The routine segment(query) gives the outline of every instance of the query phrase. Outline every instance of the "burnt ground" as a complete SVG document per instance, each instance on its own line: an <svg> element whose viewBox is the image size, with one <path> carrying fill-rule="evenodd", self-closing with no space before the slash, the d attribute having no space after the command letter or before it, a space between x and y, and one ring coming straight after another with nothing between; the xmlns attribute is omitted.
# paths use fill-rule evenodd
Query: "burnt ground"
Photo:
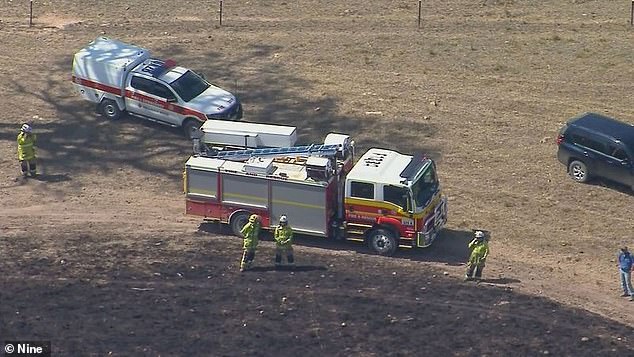
<svg viewBox="0 0 634 357"><path fill-rule="evenodd" d="M424 1L422 28L416 28L417 1L225 1L223 25L219 25L216 5L195 1L123 1L82 2L62 0L53 2L34 1L34 24L28 27L28 2L0 1L0 128L0 341L17 338L51 340L54 355L185 355L350 355L563 356L630 355L633 351L634 304L620 297L614 258L620 244L632 245L634 192L609 183L574 184L556 159L554 139L564 120L585 110L596 111L631 121L634 115L631 104L634 32L629 24L629 2L581 0L525 1ZM114 122L105 121L75 94L69 82L72 54L100 34L149 47L158 57L172 58L241 96L247 121L297 125L301 142L319 142L330 131L346 132L355 139L359 153L375 145L410 153L421 149L437 161L441 181L449 202L449 223L440 240L431 249L402 252L394 258L376 257L360 245L300 238L295 248L299 267L293 272L271 270L272 243L264 240L258 252L255 271L239 274L240 241L185 214L180 173L192 146L175 130L129 118ZM23 121L32 122L38 137L40 180L16 181L15 138ZM461 282L469 232L476 227L491 231L491 254L482 284Z"/></svg>
<svg viewBox="0 0 634 357"><path fill-rule="evenodd" d="M589 312L564 305L552 300L515 291L515 278L489 278L478 284L460 281L460 275L427 264L436 261L453 267L465 258L446 242L429 251L404 251L394 258L380 258L371 254L362 246L352 243L324 244L314 238L300 237L296 246L297 268L276 270L272 264L273 246L271 240L261 243L253 271L239 273L240 239L216 236L216 230L203 227L200 232L183 234L108 236L107 243L103 236L88 233L78 237L41 235L5 240L7 259L3 263L0 315L3 319L0 332L3 337L51 340L55 355L206 355L223 356L246 355L358 355L369 356L434 354L463 356L538 355L542 354L586 356L631 354L631 327ZM37 247L50 238L65 241L65 249L55 256L37 254Z"/></svg>

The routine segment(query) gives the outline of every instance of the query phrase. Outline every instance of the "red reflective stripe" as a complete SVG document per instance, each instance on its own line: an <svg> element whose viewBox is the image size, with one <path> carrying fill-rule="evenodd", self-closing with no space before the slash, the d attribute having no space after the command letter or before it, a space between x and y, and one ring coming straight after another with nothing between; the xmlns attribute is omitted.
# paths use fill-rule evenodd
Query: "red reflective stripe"
<svg viewBox="0 0 634 357"><path fill-rule="evenodd" d="M126 90L125 95L129 98L142 102L151 104L155 104L160 106L164 109L183 115L189 115L197 117L199 120L204 121L207 119L205 114L182 106L148 96L130 90Z"/></svg>
<svg viewBox="0 0 634 357"><path fill-rule="evenodd" d="M125 90L125 96L132 99L146 103L158 105L167 110L183 115L187 115L194 116L203 122L207 120L206 114L200 112L161 100L129 90ZM72 77L72 81L77 84L114 94L120 97L120 90L117 88L97 82L73 76Z"/></svg>
<svg viewBox="0 0 634 357"><path fill-rule="evenodd" d="M203 122L207 120L207 118L205 114L194 110L176 105L173 106L178 109L175 112L179 112L185 115L191 115L196 116L199 120L203 121Z"/></svg>
<svg viewBox="0 0 634 357"><path fill-rule="evenodd" d="M121 92L118 88L107 85L97 82L86 79L81 78L74 76L72 76L72 81L77 84L92 88L110 93L114 94L118 96L121 96Z"/></svg>

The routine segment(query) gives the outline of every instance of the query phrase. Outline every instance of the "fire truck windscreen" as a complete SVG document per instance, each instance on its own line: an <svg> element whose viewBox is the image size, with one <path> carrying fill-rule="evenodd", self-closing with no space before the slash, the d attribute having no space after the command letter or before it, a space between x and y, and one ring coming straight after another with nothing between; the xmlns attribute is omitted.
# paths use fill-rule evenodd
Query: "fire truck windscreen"
<svg viewBox="0 0 634 357"><path fill-rule="evenodd" d="M176 91L183 101L188 102L202 93L208 88L210 87L210 84L204 79L194 72L190 70L188 70L181 76L170 84L175 91Z"/></svg>
<svg viewBox="0 0 634 357"><path fill-rule="evenodd" d="M422 174L416 182L412 186L412 192L415 203L417 209L423 208L427 206L438 190L439 184L435 170L435 166L433 164L429 164L424 170Z"/></svg>

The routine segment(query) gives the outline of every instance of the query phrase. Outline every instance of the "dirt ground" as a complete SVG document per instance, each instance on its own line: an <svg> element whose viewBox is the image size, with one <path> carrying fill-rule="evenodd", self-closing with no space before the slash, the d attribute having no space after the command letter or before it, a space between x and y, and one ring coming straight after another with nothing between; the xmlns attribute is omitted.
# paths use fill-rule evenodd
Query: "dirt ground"
<svg viewBox="0 0 634 357"><path fill-rule="evenodd" d="M634 192L606 181L584 185L572 183L556 159L555 135L564 121L582 111L596 111L634 122L634 109L631 104L634 40L629 1L555 0L547 1L429 0L422 3L421 29L417 28L418 1L224 1L222 27L216 1L34 1L34 25L29 28L28 1L0 1L0 109L0 339L51 340L54 355L201 355L322 355L396 356L429 354L464 356L550 355L563 356L625 355L634 353L634 303L621 298L615 259L620 244L634 245ZM101 34L134 43L200 71L219 85L238 94L244 103L245 121L297 125L301 142L320 142L331 130L353 135L359 153L375 145L409 153L422 150L437 160L440 178L449 202L449 224L436 245L426 250L403 251L391 259L372 255L361 245L300 238L296 244L297 270L272 270L272 242L261 243L254 272L239 274L240 241L221 228L184 215L181 172L191 146L177 130L127 117L114 123L103 119L74 92L69 79L73 53ZM483 283L462 283L467 241L473 227L492 231L491 252ZM19 182L15 139L22 121L32 122L38 137L40 179Z"/></svg>

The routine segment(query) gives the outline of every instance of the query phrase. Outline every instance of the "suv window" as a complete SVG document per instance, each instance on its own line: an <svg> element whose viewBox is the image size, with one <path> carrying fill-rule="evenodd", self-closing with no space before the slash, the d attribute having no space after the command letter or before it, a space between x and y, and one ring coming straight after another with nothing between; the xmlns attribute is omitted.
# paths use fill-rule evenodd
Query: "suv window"
<svg viewBox="0 0 634 357"><path fill-rule="evenodd" d="M626 152L621 148L615 145L609 143L608 148L609 156L611 156L617 159L622 161L627 159L628 158Z"/></svg>
<svg viewBox="0 0 634 357"><path fill-rule="evenodd" d="M572 142L579 145L605 154L609 154L607 148L605 144L601 142L587 137L576 133L571 135Z"/></svg>
<svg viewBox="0 0 634 357"><path fill-rule="evenodd" d="M353 197L370 199L374 199L374 184L370 183L361 182L357 182L353 181L351 184L351 196Z"/></svg>

